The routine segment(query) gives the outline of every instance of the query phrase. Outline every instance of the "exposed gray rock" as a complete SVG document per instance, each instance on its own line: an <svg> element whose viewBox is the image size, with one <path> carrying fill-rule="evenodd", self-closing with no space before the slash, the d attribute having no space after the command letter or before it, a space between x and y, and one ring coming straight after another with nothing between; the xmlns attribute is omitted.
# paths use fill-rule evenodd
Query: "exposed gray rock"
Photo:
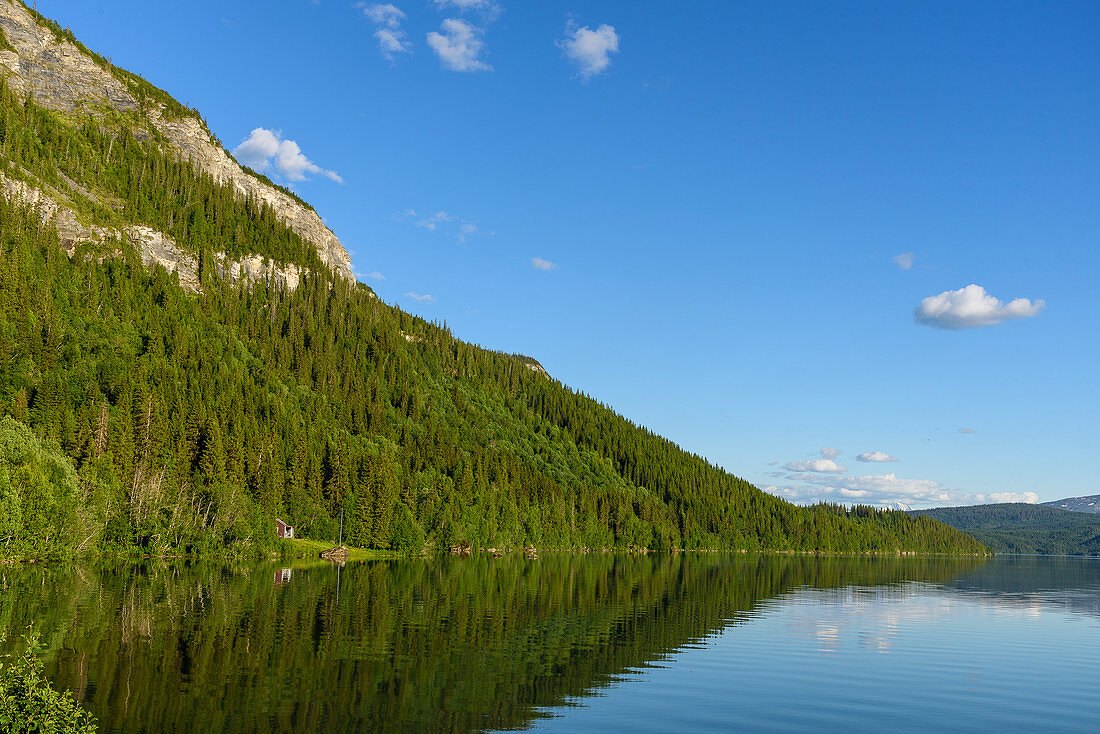
<svg viewBox="0 0 1100 734"><path fill-rule="evenodd" d="M118 238L118 233L102 227L88 227L80 223L73 211L59 202L62 197L55 191L44 191L21 180L15 179L0 173L0 190L8 200L29 206L37 211L43 223L52 225L57 229L63 250L71 256L80 242L103 242L113 237Z"/></svg>
<svg viewBox="0 0 1100 734"><path fill-rule="evenodd" d="M41 25L20 1L0 0L0 26L16 52L0 51L0 72L7 78L10 88L21 94L30 94L35 102L47 108L67 113L78 112L101 116L107 107L122 112L136 111L144 115L151 128L160 132L180 155L219 180L231 184L241 196L253 196L268 203L287 226L316 247L321 260L344 278L354 280L347 251L315 212L281 191L248 174L216 143L202 121L196 115L177 118L166 116L163 109L143 110L138 99L125 84L68 41L58 41L50 30Z"/></svg>
<svg viewBox="0 0 1100 734"><path fill-rule="evenodd" d="M178 273L181 286L194 292L200 289L197 264L194 257L185 251L168 235L145 225L130 225L121 230L104 227L82 225L72 210L60 203L60 195L54 191L46 191L0 173L0 190L5 198L31 207L37 211L43 224L56 227L64 250L71 258L80 242L97 243L125 240L133 244L148 269L160 264L170 273ZM295 290L306 271L292 264L281 266L257 256L247 257L239 261L228 258L224 253L218 252L213 254L221 275L234 281L268 282Z"/></svg>

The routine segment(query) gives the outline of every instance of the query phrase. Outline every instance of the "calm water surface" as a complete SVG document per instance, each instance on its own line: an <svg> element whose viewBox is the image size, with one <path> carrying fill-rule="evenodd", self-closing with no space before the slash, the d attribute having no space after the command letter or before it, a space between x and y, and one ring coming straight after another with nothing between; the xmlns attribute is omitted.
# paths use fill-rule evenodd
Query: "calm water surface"
<svg viewBox="0 0 1100 734"><path fill-rule="evenodd" d="M538 731L1098 731L1100 721L1100 559L1013 557L955 560L693 555L635 557L562 554L531 561L518 557L375 562L345 566L86 565L73 568L6 568L0 571L0 621L12 636L35 624L47 646L47 674L97 714L104 732L479 731L530 729Z"/></svg>

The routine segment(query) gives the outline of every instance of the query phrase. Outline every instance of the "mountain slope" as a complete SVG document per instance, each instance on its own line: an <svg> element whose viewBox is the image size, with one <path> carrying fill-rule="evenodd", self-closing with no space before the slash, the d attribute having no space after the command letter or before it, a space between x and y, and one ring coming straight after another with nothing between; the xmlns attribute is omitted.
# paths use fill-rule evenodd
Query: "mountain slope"
<svg viewBox="0 0 1100 734"><path fill-rule="evenodd" d="M997 504L922 510L915 513L936 519L975 537L998 552L1081 555L1100 555L1100 516L1039 505L1016 503Z"/></svg>
<svg viewBox="0 0 1100 734"><path fill-rule="evenodd" d="M162 149L185 161L190 160L198 170L234 190L239 196L265 203L290 230L315 247L320 261L341 277L353 280L348 253L312 208L292 193L237 164L213 136L197 112L187 108L141 78L119 68L83 47L69 32L15 0L0 0L0 27L9 48L0 50L0 69L10 90L19 98L29 97L40 107L60 113L70 119L88 115L109 126L128 128L136 138L154 138ZM103 235L91 227L81 228L77 222L69 222L74 237L96 240ZM68 209L73 200L41 191L36 196L50 198L55 205ZM77 205L74 220L87 219L88 212ZM23 178L5 170L5 188L11 191L10 178ZM168 253L164 264L181 261L179 254Z"/></svg>
<svg viewBox="0 0 1100 734"><path fill-rule="evenodd" d="M146 83L88 55L72 40L19 5L0 0L0 22L9 44L0 83L0 167L7 195L0 198L0 411L10 418L9 447L0 451L0 506L8 510L0 539L7 554L139 549L143 553L208 553L273 547L273 517L289 520L304 535L330 538L343 511L347 536L357 544L413 550L428 545L693 548L859 551L986 552L975 540L928 518L862 508L797 507L764 493L553 380L531 358L495 352L464 343L445 329L379 302L300 221L308 208L242 170L224 176L181 145L172 124L205 131L196 115ZM19 424L71 461L81 487L78 512L68 512L49 476L27 465L29 440ZM78 106L90 75L108 91L97 105ZM27 93L33 79L51 91Z"/></svg>
<svg viewBox="0 0 1100 734"><path fill-rule="evenodd" d="M1087 496L1068 498L1050 502L1040 503L1045 506L1077 512L1090 513L1100 513L1100 495Z"/></svg>

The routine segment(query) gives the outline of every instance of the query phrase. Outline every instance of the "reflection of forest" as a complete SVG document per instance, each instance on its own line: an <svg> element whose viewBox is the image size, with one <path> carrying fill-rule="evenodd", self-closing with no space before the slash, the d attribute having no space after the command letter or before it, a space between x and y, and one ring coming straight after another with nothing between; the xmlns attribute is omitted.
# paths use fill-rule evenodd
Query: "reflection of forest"
<svg viewBox="0 0 1100 734"><path fill-rule="evenodd" d="M947 587L963 591L968 597L977 594L998 604L1029 607L1042 606L1069 612L1100 617L1100 558L1073 556L998 556L994 562L980 566L956 579Z"/></svg>
<svg viewBox="0 0 1100 734"><path fill-rule="evenodd" d="M296 568L289 584L272 584L278 568L153 565L67 569L18 568L6 570L0 589L0 621L11 631L36 623L49 647L49 675L71 690L98 716L104 731L353 731L409 728L458 732L524 726L543 708L592 692L626 670L648 664L733 622L750 618L765 600L805 587L822 589L922 581L941 584L980 567L986 559L831 558L687 554L654 556L550 555L534 562L517 557L364 563L342 569L337 601L335 567Z"/></svg>

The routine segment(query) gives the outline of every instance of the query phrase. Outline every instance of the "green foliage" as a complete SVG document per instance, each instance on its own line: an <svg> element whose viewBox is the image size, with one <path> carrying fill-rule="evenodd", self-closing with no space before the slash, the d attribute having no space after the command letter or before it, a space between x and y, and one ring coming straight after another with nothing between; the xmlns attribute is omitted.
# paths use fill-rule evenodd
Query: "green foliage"
<svg viewBox="0 0 1100 734"><path fill-rule="evenodd" d="M0 540L7 552L27 556L55 555L72 549L72 533L77 530L78 522L76 510L81 500L77 474L70 459L56 446L45 445L27 426L5 415L0 421L0 514Z"/></svg>
<svg viewBox="0 0 1100 734"><path fill-rule="evenodd" d="M68 692L59 692L53 689L43 674L44 665L40 657L42 649L38 636L32 633L25 638L26 647L22 655L10 654L0 656L0 731L17 734L93 734L96 730L96 720L91 714L79 706ZM6 641L6 632L0 632L0 646Z"/></svg>
<svg viewBox="0 0 1100 734"><path fill-rule="evenodd" d="M15 52L16 50L11 44L7 38L6 34L2 28L0 28L0 50Z"/></svg>
<svg viewBox="0 0 1100 734"><path fill-rule="evenodd" d="M401 506L398 518L394 524L391 545L392 549L400 553L409 555L422 553L426 538L423 530L407 506Z"/></svg>
<svg viewBox="0 0 1100 734"><path fill-rule="evenodd" d="M1100 556L1100 514L1075 512L1047 506L1019 503L996 504L923 510L916 513L932 518L968 533L998 552L1055 555L1083 555Z"/></svg>
<svg viewBox="0 0 1100 734"><path fill-rule="evenodd" d="M155 139L139 139L125 123L112 132L89 115L74 122L14 95L0 77L0 168L5 174L62 191L77 212L91 222L117 227L140 222L167 234L196 257L200 271L216 271L213 252L223 252L234 260L252 254L311 269L323 267L314 247L284 225L266 202L238 197L234 189L161 148Z"/></svg>
<svg viewBox="0 0 1100 734"><path fill-rule="evenodd" d="M304 537L335 538L340 508L346 513L345 535L353 544L416 551L424 542L438 549L466 541L475 547L610 548L648 547L849 552L985 552L974 540L931 519L865 508L799 508L772 497L527 367L521 359L464 344L446 329L401 312L320 268L307 276L295 292L263 285L233 286L210 275L201 296L188 295L161 268L149 273L133 261L60 254L55 234L27 211L0 201L0 407L71 457L81 479L80 548L163 554L263 551L274 548L273 517L283 517Z"/></svg>

